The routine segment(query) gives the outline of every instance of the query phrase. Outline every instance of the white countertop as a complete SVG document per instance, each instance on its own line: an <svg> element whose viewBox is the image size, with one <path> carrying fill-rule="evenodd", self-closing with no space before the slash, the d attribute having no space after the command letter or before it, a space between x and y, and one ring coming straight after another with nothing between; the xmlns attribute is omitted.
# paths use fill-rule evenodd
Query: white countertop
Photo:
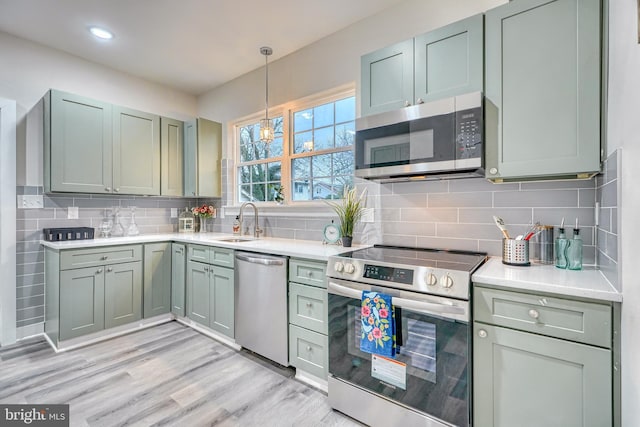
<svg viewBox="0 0 640 427"><path fill-rule="evenodd" d="M559 269L552 265L546 265L533 263L529 266L511 266L503 264L500 257L492 257L472 275L472 279L474 283L491 285L518 290L537 291L567 296L571 296L615 302L622 302L622 294L615 289L600 271L592 268L578 271Z"/></svg>
<svg viewBox="0 0 640 427"><path fill-rule="evenodd" d="M149 234L136 236L104 238L56 242L52 242L41 240L40 243L46 247L58 250L86 248L93 247L148 243L169 241L214 246L242 250L310 259L322 261L327 261L327 257L366 247L370 245L355 245L349 248L337 245L323 244L319 241L310 241L276 238L265 238L253 239L249 236L241 236L219 233L167 233L165 234ZM245 238L253 240L242 242L224 242L220 240L228 238Z"/></svg>

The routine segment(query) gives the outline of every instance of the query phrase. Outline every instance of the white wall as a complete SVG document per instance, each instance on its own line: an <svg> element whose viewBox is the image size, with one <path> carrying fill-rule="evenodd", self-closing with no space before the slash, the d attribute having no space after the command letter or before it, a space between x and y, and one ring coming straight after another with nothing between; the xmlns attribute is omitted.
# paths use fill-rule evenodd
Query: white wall
<svg viewBox="0 0 640 427"><path fill-rule="evenodd" d="M0 97L17 100L18 128L17 185L42 185L42 165L41 118L37 112L32 114L26 119L28 113L50 87L145 111L182 119L195 116L197 112L197 102L194 96L120 72L57 50L0 32L0 56L2 63L0 67Z"/></svg>
<svg viewBox="0 0 640 427"><path fill-rule="evenodd" d="M637 358L640 353L640 309L640 274L637 266L638 254L637 242L640 241L640 222L638 218L640 211L640 187L637 183L638 175L637 170L640 157L640 133L637 125L640 108L640 44L638 44L638 19L637 0L610 0L610 27L608 127L608 153L621 146L622 163L619 184L620 192L619 197L620 225L618 234L620 238L620 261L622 269L621 276L624 302L622 308L622 422L623 426L640 426L640 365Z"/></svg>
<svg viewBox="0 0 640 427"><path fill-rule="evenodd" d="M457 0L453 2L446 0L406 0L379 14L372 16L301 49L269 65L270 105L278 105L350 83L358 82L360 74L360 57L364 54L420 34L508 2L508 0ZM262 68L242 76L199 97L198 110L201 115L223 123L264 110L264 69ZM223 139L228 140L225 126L223 126ZM256 48L255 55L261 55ZM279 48L273 45L274 52ZM227 157L226 149L222 155Z"/></svg>

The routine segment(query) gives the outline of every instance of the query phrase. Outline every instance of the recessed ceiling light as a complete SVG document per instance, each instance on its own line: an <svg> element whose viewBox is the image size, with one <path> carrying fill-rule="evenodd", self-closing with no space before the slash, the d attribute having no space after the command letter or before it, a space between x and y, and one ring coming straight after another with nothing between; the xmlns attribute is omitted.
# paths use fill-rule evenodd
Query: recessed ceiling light
<svg viewBox="0 0 640 427"><path fill-rule="evenodd" d="M108 40L113 38L113 34L107 30L97 27L94 26L89 28L89 31L95 36L101 39Z"/></svg>

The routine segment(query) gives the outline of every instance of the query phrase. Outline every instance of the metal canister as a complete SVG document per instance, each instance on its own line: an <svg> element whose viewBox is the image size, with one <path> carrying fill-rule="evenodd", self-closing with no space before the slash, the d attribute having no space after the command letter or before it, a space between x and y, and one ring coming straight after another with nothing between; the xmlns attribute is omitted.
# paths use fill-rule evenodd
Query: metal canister
<svg viewBox="0 0 640 427"><path fill-rule="evenodd" d="M539 225L539 231L534 238L533 246L534 248L534 259L537 259L540 264L554 264L554 227L550 225Z"/></svg>
<svg viewBox="0 0 640 427"><path fill-rule="evenodd" d="M507 239L503 239L502 262L507 265L524 266L530 266L529 251L529 241L525 240Z"/></svg>

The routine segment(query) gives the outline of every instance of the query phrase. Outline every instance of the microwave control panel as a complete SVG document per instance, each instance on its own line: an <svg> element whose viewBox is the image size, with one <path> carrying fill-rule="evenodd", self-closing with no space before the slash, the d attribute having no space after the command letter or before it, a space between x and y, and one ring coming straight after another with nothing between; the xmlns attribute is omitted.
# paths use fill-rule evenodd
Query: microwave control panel
<svg viewBox="0 0 640 427"><path fill-rule="evenodd" d="M482 131L483 127L482 116L482 108L475 108L456 112L456 143L457 149L456 158L459 159L482 157Z"/></svg>

